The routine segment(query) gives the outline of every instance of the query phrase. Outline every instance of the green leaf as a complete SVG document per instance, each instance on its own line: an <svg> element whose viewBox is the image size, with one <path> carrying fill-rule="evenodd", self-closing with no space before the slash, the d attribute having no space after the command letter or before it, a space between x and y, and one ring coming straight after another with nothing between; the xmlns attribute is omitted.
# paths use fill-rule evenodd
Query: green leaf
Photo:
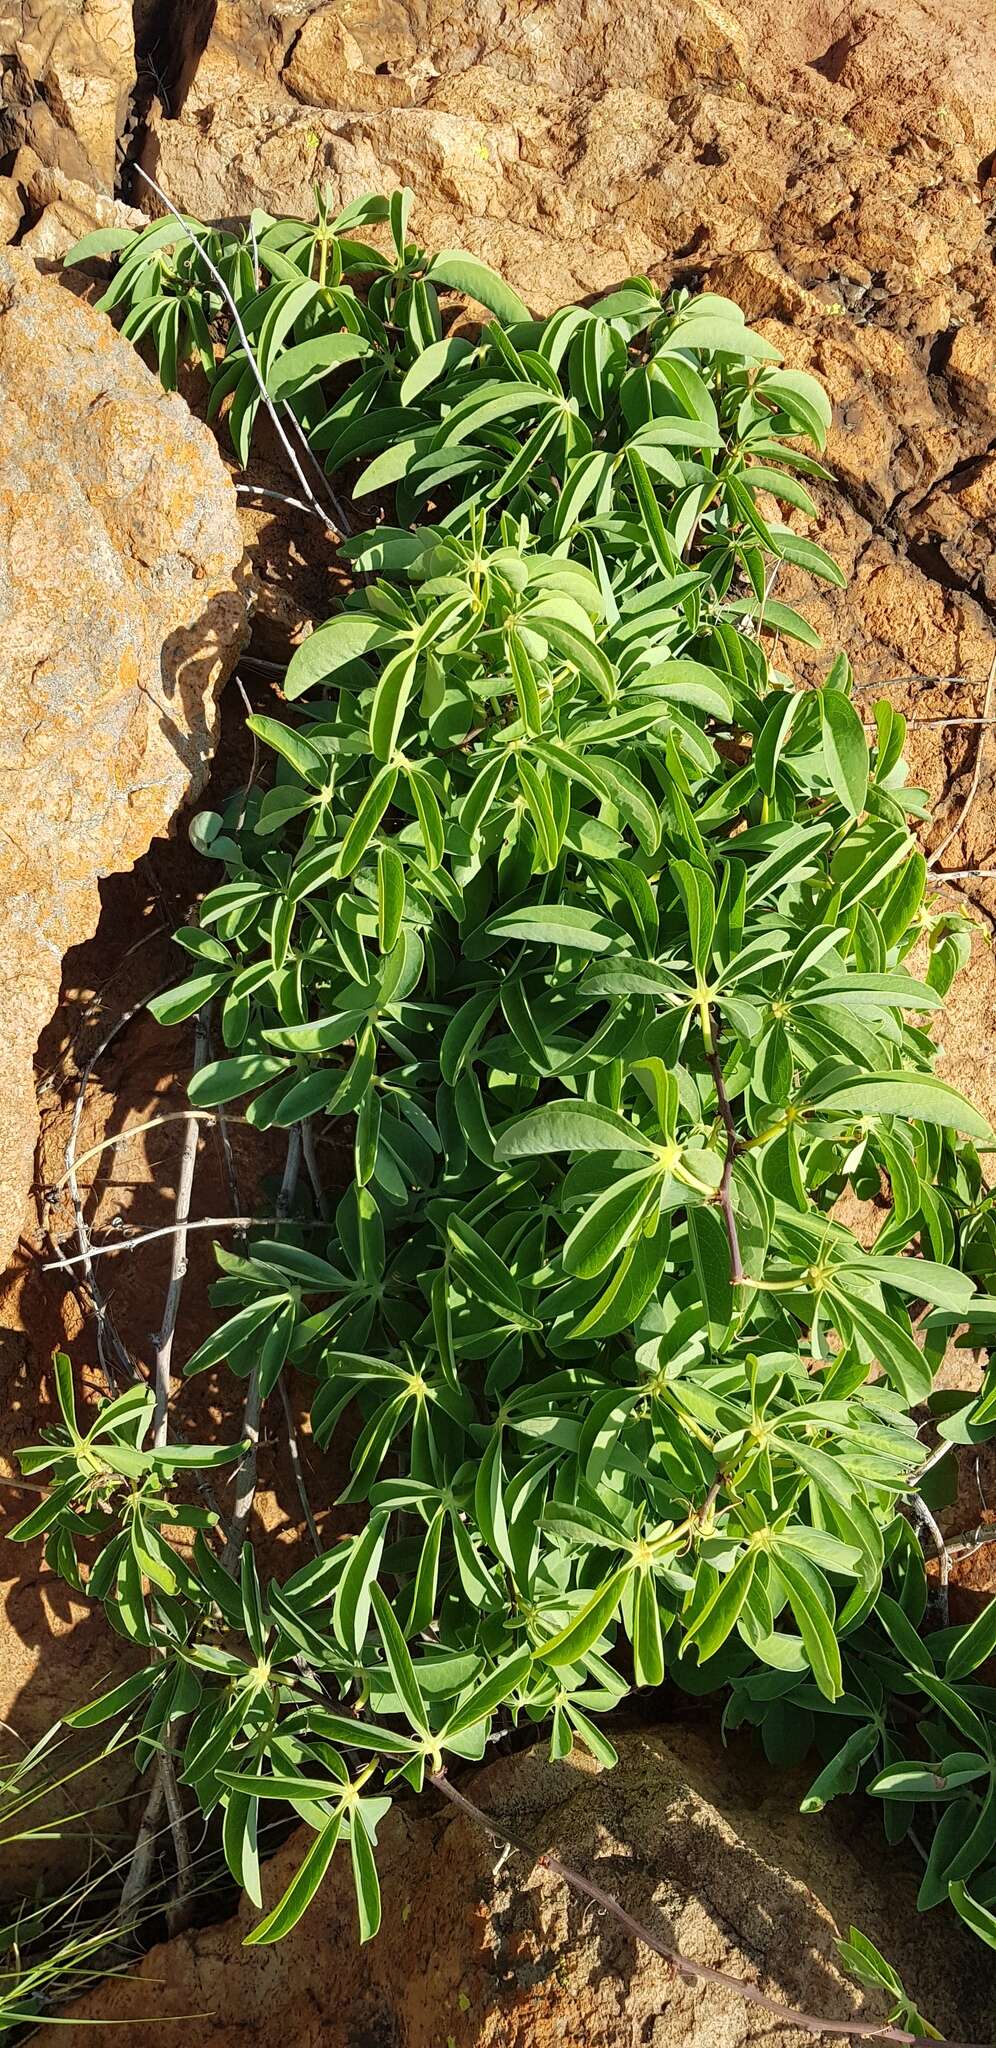
<svg viewBox="0 0 996 2048"><path fill-rule="evenodd" d="M350 1828L350 1848L361 1945L372 1939L379 1930L381 1919L381 1897L373 1851L362 1817L362 1801L358 1809L354 1808Z"/></svg>
<svg viewBox="0 0 996 2048"><path fill-rule="evenodd" d="M260 715L254 715L246 721L248 729L283 757L310 787L321 790L328 779L328 765L322 754L299 733L275 719Z"/></svg>
<svg viewBox="0 0 996 2048"><path fill-rule="evenodd" d="M690 1248L699 1295L704 1311L710 1348L718 1355L722 1353L737 1309L731 1273L730 1248L725 1226L719 1212L714 1208L700 1203L689 1207L687 1219Z"/></svg>
<svg viewBox="0 0 996 2048"><path fill-rule="evenodd" d="M287 700L294 700L312 687L332 682L338 670L361 658L372 650L390 645L397 637L397 629L375 615L347 610L318 628L294 651L282 684Z"/></svg>
<svg viewBox="0 0 996 2048"><path fill-rule="evenodd" d="M973 1933L989 1947L996 1950L996 1915L973 1898L962 1880L953 1880L948 1887L948 1896L960 1917Z"/></svg>
<svg viewBox="0 0 996 2048"><path fill-rule="evenodd" d="M504 323L511 324L529 319L529 310L515 292L486 265L458 250L442 250L431 262L425 273L427 281L459 292L485 307Z"/></svg>
<svg viewBox="0 0 996 2048"><path fill-rule="evenodd" d="M757 1553L752 1549L747 1549L729 1571L725 1573L701 1610L693 1613L682 1643L683 1653L690 1647L696 1647L700 1662L704 1662L717 1653L734 1629L751 1590L757 1566Z"/></svg>
<svg viewBox="0 0 996 2048"><path fill-rule="evenodd" d="M448 375L473 353L473 344L462 336L452 335L432 343L421 351L403 379L400 388L399 395L402 406L409 406L434 384Z"/></svg>
<svg viewBox="0 0 996 2048"><path fill-rule="evenodd" d="M372 780L343 838L337 862L338 874L348 878L359 864L391 801L397 782L399 771L397 765L383 766Z"/></svg>
<svg viewBox="0 0 996 2048"><path fill-rule="evenodd" d="M591 955L607 951L620 943L621 935L617 927L599 912L575 905L562 903L525 905L517 910L501 913L490 920L486 928L489 933L527 943L573 948Z"/></svg>
<svg viewBox="0 0 996 2048"><path fill-rule="evenodd" d="M137 236L134 228L108 226L91 231L73 244L63 257L64 267L76 266L93 258L117 253L133 242Z"/></svg>
<svg viewBox="0 0 996 2048"><path fill-rule="evenodd" d="M815 1569L797 1555L788 1554L783 1544L775 1552L778 1571L786 1586L790 1603L817 1686L824 1696L832 1701L840 1697L843 1687L841 1659L833 1622L829 1617L821 1596L827 1584Z"/></svg>
<svg viewBox="0 0 996 2048"><path fill-rule="evenodd" d="M800 1810L807 1813L822 1811L828 1802L841 1794L853 1792L857 1786L862 1765L872 1754L879 1740L879 1731L873 1721L853 1731L842 1746L818 1774L801 1802Z"/></svg>
<svg viewBox="0 0 996 2048"><path fill-rule="evenodd" d="M99 1725L108 1720L119 1720L163 1678L164 1668L160 1662L145 1667L109 1691L64 1716L65 1725L75 1728L87 1728Z"/></svg>
<svg viewBox="0 0 996 2048"><path fill-rule="evenodd" d="M484 1720L515 1694L528 1677L532 1661L532 1654L527 1649L516 1651L499 1663L483 1681L475 1683L472 1693L448 1720L441 1739L447 1742Z"/></svg>
<svg viewBox="0 0 996 2048"><path fill-rule="evenodd" d="M626 1565L618 1570L582 1607L569 1623L553 1637L537 1646L535 1654L538 1661L563 1666L576 1662L589 1650L610 1624L618 1608L632 1571L632 1565Z"/></svg>
<svg viewBox="0 0 996 2048"><path fill-rule="evenodd" d="M342 1816L337 1814L330 1817L315 1836L290 1884L275 1907L245 1938L244 1945L251 1946L268 1944L283 1939L303 1915L319 1887L331 1862L342 1829Z"/></svg>
<svg viewBox="0 0 996 2048"><path fill-rule="evenodd" d="M408 1719L419 1734L427 1734L428 1728L425 1703L420 1690L406 1642L389 1603L378 1584L374 1582L371 1586L371 1603L394 1685Z"/></svg>
<svg viewBox="0 0 996 2048"><path fill-rule="evenodd" d="M832 1079L808 1098L824 1113L848 1112L856 1116L896 1115L903 1118L958 1131L987 1143L994 1135L985 1118L955 1089L932 1074L906 1074L895 1072L866 1073L841 1085L834 1085Z"/></svg>
<svg viewBox="0 0 996 2048"><path fill-rule="evenodd" d="M820 712L823 752L828 776L837 796L851 816L858 818L865 808L869 773L869 750L862 723L850 698L837 690L823 689L816 694Z"/></svg>
<svg viewBox="0 0 996 2048"><path fill-rule="evenodd" d="M660 1178L653 1167L637 1169L617 1180L599 1195L571 1231L563 1247L562 1258L567 1271L585 1278L594 1278L608 1268L619 1253L643 1225L659 1200Z"/></svg>
<svg viewBox="0 0 996 2048"><path fill-rule="evenodd" d="M215 1107L246 1094L285 1073L289 1065L288 1060L265 1054L253 1053L207 1063L191 1079L188 1089L189 1100L197 1107Z"/></svg>
<svg viewBox="0 0 996 2048"><path fill-rule="evenodd" d="M462 1217L450 1215L447 1230L454 1269L469 1285L477 1299L499 1316L515 1324L523 1321L523 1305L520 1291L504 1262L481 1235Z"/></svg>
<svg viewBox="0 0 996 2048"><path fill-rule="evenodd" d="M392 847L384 845L378 851L378 940L381 953L386 955L392 951L400 935L406 900L406 886L404 865L399 854Z"/></svg>
<svg viewBox="0 0 996 2048"><path fill-rule="evenodd" d="M405 651L396 656L385 668L377 684L371 709L369 727L371 751L377 760L388 763L393 757L416 674L416 659L415 654Z"/></svg>
<svg viewBox="0 0 996 2048"><path fill-rule="evenodd" d="M431 869L437 868L443 860L445 848L444 828L438 800L430 778L410 765L406 765L406 774L418 817L427 862Z"/></svg>
<svg viewBox="0 0 996 2048"><path fill-rule="evenodd" d="M333 1609L333 1627L336 1638L347 1651L358 1655L366 1635L371 1601L371 1585L376 1576L384 1543L388 1517L383 1512L373 1512L360 1536L354 1540L349 1561L337 1587Z"/></svg>
<svg viewBox="0 0 996 2048"><path fill-rule="evenodd" d="M266 380L269 395L276 400L286 400L307 389L331 371L368 353L371 345L363 336L354 334L326 334L311 338L282 350L268 368Z"/></svg>
<svg viewBox="0 0 996 2048"><path fill-rule="evenodd" d="M656 1150L655 1143L616 1113L594 1102L563 1100L534 1111L504 1128L496 1146L496 1156L502 1161L541 1156L556 1152L634 1152L652 1156Z"/></svg>
<svg viewBox="0 0 996 2048"><path fill-rule="evenodd" d="M961 1629L949 1652L944 1671L945 1681L954 1684L965 1678L996 1653L996 1600L990 1600L973 1622Z"/></svg>

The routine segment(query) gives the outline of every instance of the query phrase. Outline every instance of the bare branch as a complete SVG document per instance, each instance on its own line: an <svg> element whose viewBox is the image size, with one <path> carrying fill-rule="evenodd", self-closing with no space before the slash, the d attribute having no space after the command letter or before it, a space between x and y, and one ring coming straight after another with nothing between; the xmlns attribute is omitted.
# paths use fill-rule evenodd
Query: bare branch
<svg viewBox="0 0 996 2048"><path fill-rule="evenodd" d="M196 1167L199 1126L198 1112L192 1111L187 1118L178 1178L171 1268L162 1322L155 1341L153 1443L157 1449L165 1445L168 1429L168 1410L171 1387L171 1356L187 1267L187 1244L190 1204ZM204 1065L208 1054L208 1008L206 1004L196 1015L193 1074Z"/></svg>
<svg viewBox="0 0 996 2048"><path fill-rule="evenodd" d="M151 1242L174 1235L178 1226L174 1224L138 1234L107 1245L92 1247L87 1254L75 1255L69 1258L59 1257L43 1266L41 1270L50 1271L82 1265L87 1258L94 1259L117 1256ZM215 1216L192 1220L185 1227L190 1230L211 1229L232 1229L243 1231L252 1228L271 1227L287 1220L285 1215L256 1216L249 1214L227 1216ZM314 1220L300 1222L297 1227L305 1229L322 1229L326 1227L321 1221Z"/></svg>
<svg viewBox="0 0 996 2048"><path fill-rule="evenodd" d="M232 1522L222 1559L224 1569L231 1570L237 1561L245 1541L256 1492L261 1411L262 1405L258 1362L251 1369L244 1408L242 1433L249 1446L237 1469L237 1487ZM277 1203L276 1223L285 1222L293 1205L302 1156L301 1125L293 1125L289 1131L286 1161Z"/></svg>
<svg viewBox="0 0 996 2048"><path fill-rule="evenodd" d="M933 1617L939 1627L947 1627L949 1622L949 1584L950 1560L944 1537L932 1512L919 1494L913 1494L905 1504L921 1538L927 1536L938 1560L938 1581L930 1587L929 1603L933 1610Z"/></svg>
<svg viewBox="0 0 996 2048"><path fill-rule="evenodd" d="M736 1286L744 1284L744 1271L732 1194L732 1176L737 1147L737 1132L713 1033L713 1045L707 1049L707 1057L717 1094L717 1100L726 1136L726 1150L721 1181L718 1193L729 1245L732 1283Z"/></svg>
<svg viewBox="0 0 996 2048"><path fill-rule="evenodd" d="M176 1889L167 1912L167 1928L171 1936L181 1931L189 1920L192 1890L192 1864L187 1821L177 1781L173 1747L166 1747L161 1758L161 1766L166 1804L177 1867Z"/></svg>
<svg viewBox="0 0 996 2048"><path fill-rule="evenodd" d="M279 1389L287 1433L288 1449L297 1490L310 1540L316 1556L322 1556L322 1545L307 1489L299 1440L291 1403L284 1376L280 1376Z"/></svg>
<svg viewBox="0 0 996 2048"><path fill-rule="evenodd" d="M322 1180L315 1141L313 1118L309 1117L303 1120L302 1130L303 1155L318 1214L325 1221L328 1216L328 1204Z"/></svg>
<svg viewBox="0 0 996 2048"><path fill-rule="evenodd" d="M217 1120L218 1112L213 1110L197 1110L190 1107L182 1110L167 1112L111 1135L77 1155L75 1163L78 1169L92 1159L154 1129L176 1122L184 1122L191 1118L213 1122ZM50 1197L57 1195L67 1183L68 1175L64 1174L48 1191Z"/></svg>

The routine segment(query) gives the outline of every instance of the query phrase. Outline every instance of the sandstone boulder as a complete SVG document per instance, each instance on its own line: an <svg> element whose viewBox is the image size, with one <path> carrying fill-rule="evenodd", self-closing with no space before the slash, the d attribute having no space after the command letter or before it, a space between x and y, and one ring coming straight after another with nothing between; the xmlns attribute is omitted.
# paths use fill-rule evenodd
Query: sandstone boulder
<svg viewBox="0 0 996 2048"><path fill-rule="evenodd" d="M129 0L0 0L0 54L6 58L0 71L0 153L8 154L24 143L34 147L43 161L110 193L114 182L117 142L124 124L128 95L134 83L134 40Z"/></svg>
<svg viewBox="0 0 996 2048"><path fill-rule="evenodd" d="M93 271L85 266L64 270L63 257L76 242L100 227L140 228L146 224L145 217L136 209L96 191L90 184L68 178L58 167L42 166L33 171L24 188L24 202L31 225L21 230L19 246L29 251L37 266L55 271L69 290L91 291Z"/></svg>
<svg viewBox="0 0 996 2048"><path fill-rule="evenodd" d="M108 322L37 271L28 254L0 251L0 642L5 698L0 750L5 805L0 857L0 933L5 966L0 1059L0 1249L9 1252L23 1218L37 1129L32 1063L38 1036L58 1000L62 957L97 923L99 879L131 864L168 825L187 794L201 788L214 742L217 694L243 641L247 607L238 583L242 549L233 490L209 434L156 380Z"/></svg>
<svg viewBox="0 0 996 2048"><path fill-rule="evenodd" d="M145 2048L150 2022L194 2013L214 2048L354 2048L360 2043L463 2048L744 2048L800 2048L811 2037L712 1983L689 1982L545 1869L505 1854L477 1825L431 1799L393 1810L380 1834L383 1928L373 1945L358 1949L348 1859L339 1856L305 1919L280 1946L246 1950L240 1944L258 1914L245 1903L235 1919L185 1935L148 1953L131 1976L110 1979L72 2009L70 2021L114 2021L117 2048ZM477 1773L467 1788L477 1803L520 1836L590 1876L668 1944L696 1961L734 1973L783 2003L840 2020L867 2003L841 1971L833 1937L854 1922L882 1948L936 2023L961 2036L983 2038L991 2015L994 1969L947 1918L916 1918L913 1882L896 1853L881 1855L878 1819L800 1815L796 1806L807 1779L768 1770L749 1745L724 1751L715 1736L672 1725L658 1732L622 1736L617 1770L604 1774L580 1761L553 1767L539 1748ZM312 1836L300 1829L263 1871L267 1907L286 1885ZM884 2008L869 1995L866 2010L878 2019Z"/></svg>

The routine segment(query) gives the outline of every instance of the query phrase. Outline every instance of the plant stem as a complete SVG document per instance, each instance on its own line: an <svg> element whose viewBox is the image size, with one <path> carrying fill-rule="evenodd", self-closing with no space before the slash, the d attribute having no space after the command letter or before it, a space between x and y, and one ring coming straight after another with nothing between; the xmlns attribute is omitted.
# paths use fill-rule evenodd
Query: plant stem
<svg viewBox="0 0 996 2048"><path fill-rule="evenodd" d="M726 1150L719 1192L719 1198L729 1245L732 1281L734 1286L741 1285L745 1278L732 1195L732 1173L737 1150L737 1133L731 1105L727 1092L716 1043L716 1034L711 1028L706 1043L707 1060L713 1077L719 1109L726 1136Z"/></svg>
<svg viewBox="0 0 996 2048"><path fill-rule="evenodd" d="M309 1117L303 1120L302 1129L303 1155L318 1214L325 1221L328 1216L328 1204L322 1181L315 1140L313 1118Z"/></svg>
<svg viewBox="0 0 996 2048"><path fill-rule="evenodd" d="M298 1494L309 1535L316 1556L322 1556L322 1545L307 1489L300 1451L300 1445L289 1395L283 1374L278 1382L287 1433L288 1449Z"/></svg>
<svg viewBox="0 0 996 2048"><path fill-rule="evenodd" d="M165 1445L168 1429L168 1410L171 1387L171 1356L187 1267L187 1245L190 1205L197 1157L199 1119L196 1110L187 1117L177 1185L175 1213L176 1228L173 1239L170 1274L162 1322L155 1341L153 1443L157 1449ZM196 1016L193 1073L197 1073L207 1060L209 1037L208 1006L204 1005Z"/></svg>
<svg viewBox="0 0 996 2048"><path fill-rule="evenodd" d="M927 1533L938 1560L939 1573L937 1585L932 1586L929 1603L938 1626L947 1628L949 1621L949 1598L948 1594L950 1559L943 1535L935 1518L919 1494L913 1494L909 1501L909 1509L920 1534Z"/></svg>
<svg viewBox="0 0 996 2048"><path fill-rule="evenodd" d="M248 1449L238 1468L237 1490L231 1526L222 1559L223 1567L231 1572L239 1557L246 1537L257 1485L259 1432L262 1406L258 1363L250 1372L244 1409L242 1434L248 1443ZM288 1147L284 1171L276 1206L278 1223L286 1221L292 1207L302 1156L301 1125L294 1125L289 1132Z"/></svg>
<svg viewBox="0 0 996 2048"><path fill-rule="evenodd" d="M184 1227L189 1230L212 1229L233 1229L242 1232L250 1228L279 1224L286 1221L286 1214L262 1216L245 1215L215 1216L192 1220ZM85 1256L88 1259L117 1256L151 1242L175 1234L178 1225L174 1224L142 1233L115 1243L91 1248ZM52 1271L62 1268L71 1268L84 1263L84 1255L74 1255L68 1258L59 1257L42 1267L41 1271ZM296 1226L305 1229L325 1229L325 1224L319 1221L303 1221Z"/></svg>
<svg viewBox="0 0 996 2048"><path fill-rule="evenodd" d="M167 1913L167 1924L170 1935L180 1932L189 1919L192 1887L192 1863L187 1822L177 1781L173 1746L169 1746L163 1752L161 1763L164 1792L177 1866L177 1881L175 1893Z"/></svg>

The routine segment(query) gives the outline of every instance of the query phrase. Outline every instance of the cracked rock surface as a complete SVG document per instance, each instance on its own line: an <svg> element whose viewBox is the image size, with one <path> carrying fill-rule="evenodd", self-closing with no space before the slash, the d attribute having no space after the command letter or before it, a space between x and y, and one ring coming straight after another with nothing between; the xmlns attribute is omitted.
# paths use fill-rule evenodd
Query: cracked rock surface
<svg viewBox="0 0 996 2048"><path fill-rule="evenodd" d="M240 1945L258 1915L246 1901L237 1917L151 1950L131 1975L109 1979L70 2011L70 2020L114 2022L117 2048L145 2048L154 2019L195 2013L214 2048L481 2048L748 2048L800 2048L814 2038L712 1985L684 1982L668 1965L522 1855L504 1856L486 1832L428 1796L388 1815L377 1847L385 1914L378 1940L359 1949L348 1859L337 1857L305 1919L277 1946L247 1950ZM915 1994L930 1991L932 2017L950 2031L980 2038L991 2009L991 1974L969 1955L966 1937L937 1915L917 1919L912 1878L895 1852L886 1870L875 1829L840 1821L836 1807L811 1817L792 1809L808 1783L806 1774L762 1773L756 1751L734 1738L729 1752L686 1723L621 1735L618 1767L602 1774L579 1756L552 1767L541 1744L474 1775L471 1797L512 1831L592 1877L664 1941L697 1960L758 1983L766 1994L819 2015L851 2016L863 2001L838 1965L833 1936L852 1920L883 1949ZM264 1868L264 1903L269 1908L289 1881L313 1835L300 1828Z"/></svg>
<svg viewBox="0 0 996 2048"><path fill-rule="evenodd" d="M39 274L28 254L0 249L0 643L5 709L0 744L0 937L5 965L0 1024L0 1250L10 1252L23 1217L38 1126L32 1065L38 1036L58 1001L63 955L96 926L99 878L130 866L204 780L216 728L216 698L244 639L246 615L239 577L242 543L232 490L210 435L177 398L169 397L107 320Z"/></svg>

